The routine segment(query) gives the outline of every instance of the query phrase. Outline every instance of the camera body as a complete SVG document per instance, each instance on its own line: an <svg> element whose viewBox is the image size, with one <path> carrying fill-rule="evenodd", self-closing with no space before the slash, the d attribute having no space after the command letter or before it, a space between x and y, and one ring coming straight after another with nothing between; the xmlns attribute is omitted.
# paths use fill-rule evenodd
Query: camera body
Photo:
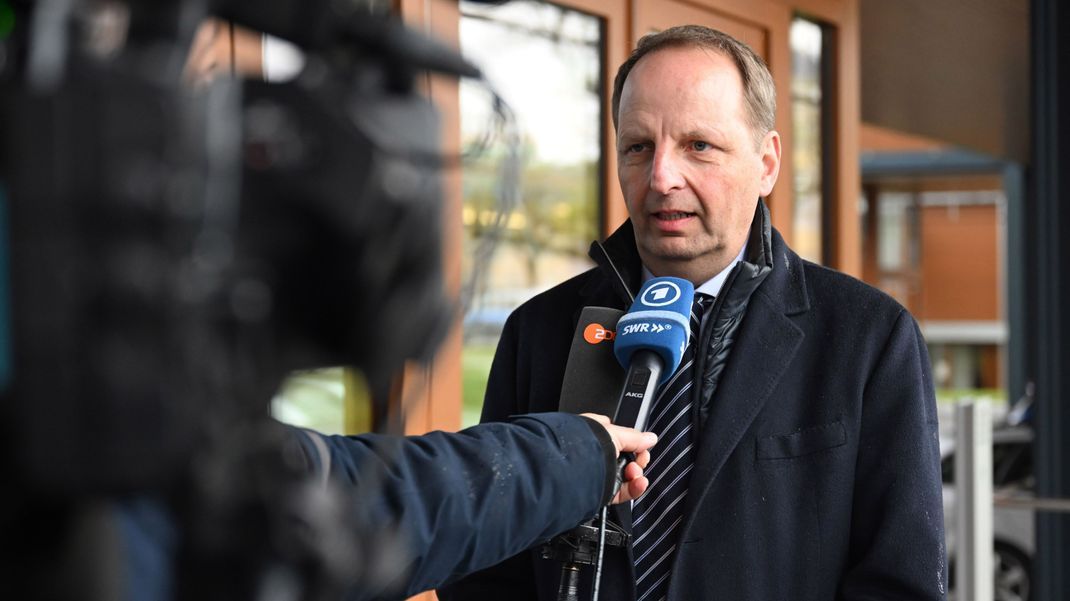
<svg viewBox="0 0 1070 601"><path fill-rule="evenodd" d="M309 20L328 41L299 79L289 83L218 81L199 93L183 87L179 71L196 20L187 16L204 3L176 1L127 4L125 44L104 57L90 49L96 32L90 2L81 3L51 32L60 39L28 39L27 64L3 83L0 179L5 182L9 226L11 379L3 393L13 411L15 450L26 473L45 488L63 492L165 487L199 443L207 422L263 416L278 382L291 370L344 364L362 370L376 391L387 388L407 361L429 359L449 324L452 309L442 285L439 118L432 105L413 90L412 79L420 65L406 63L408 56L384 52L384 31L399 31L386 16L362 12L337 23L334 36L322 32L327 17ZM33 55L53 55L51 68L34 66ZM361 43L361 31L376 30L373 42Z"/></svg>
<svg viewBox="0 0 1070 601"><path fill-rule="evenodd" d="M360 369L375 392L387 390L407 362L429 360L451 321L454 304L444 295L442 274L439 116L413 86L415 74L425 68L475 72L452 52L408 31L378 9L334 2L212 3L194 0L30 2L14 2L19 26L4 42L0 75L0 200L6 219L8 315L0 332L0 396L4 456L18 494L6 503L0 530L23 533L28 524L52 522L58 532L37 538L24 563L63 554L75 524L102 500L150 498L161 502L183 532L182 593L192 598L237 597L254 589L267 566L292 565L310 592L359 581L311 539L295 555L276 546L313 522L371 547L387 543L380 524L365 524L336 512L334 525L310 514L324 503L285 501L307 498L308 479L288 458L287 438L268 414L269 400L283 377L294 369L341 365ZM221 80L198 92L182 85L181 68L198 21L211 13L307 44L309 63L297 80L283 84ZM108 555L108 536L89 537L99 556ZM383 395L374 395L380 425L388 412ZM227 588L216 587L218 577L238 578Z"/></svg>

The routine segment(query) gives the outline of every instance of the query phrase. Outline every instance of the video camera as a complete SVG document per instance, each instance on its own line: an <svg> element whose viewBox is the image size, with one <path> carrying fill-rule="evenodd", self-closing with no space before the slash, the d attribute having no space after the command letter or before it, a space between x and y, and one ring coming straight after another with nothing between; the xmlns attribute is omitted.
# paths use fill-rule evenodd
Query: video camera
<svg viewBox="0 0 1070 601"><path fill-rule="evenodd" d="M470 77L479 73L452 51L407 30L374 2L299 1L261 2L174 0L0 0L0 247L8 267L0 292L11 304L0 308L0 434L17 493L3 503L0 530L30 537L46 521L62 532L94 499L155 494L181 511L181 526L191 532L226 499L229 509L257 508L253 522L245 519L237 538L277 535L258 526L304 481L287 466L285 445L268 418L268 401L284 375L295 369L346 364L361 370L371 384L378 426L386 421L385 392L407 361L429 359L447 329L455 307L443 294L439 172L444 162L438 142L439 118L430 103L414 90L414 77L425 69ZM208 14L295 41L308 53L308 65L293 83L218 81L201 92L183 86L181 71L196 25ZM49 556L64 543L38 536L15 567ZM204 484L204 472L242 474L215 489ZM345 524L357 539L383 541L367 524ZM323 549L307 549L293 564L323 559ZM208 587L188 586L186 597L199 597ZM278 520L307 517L299 507ZM243 538L219 552L238 553Z"/></svg>

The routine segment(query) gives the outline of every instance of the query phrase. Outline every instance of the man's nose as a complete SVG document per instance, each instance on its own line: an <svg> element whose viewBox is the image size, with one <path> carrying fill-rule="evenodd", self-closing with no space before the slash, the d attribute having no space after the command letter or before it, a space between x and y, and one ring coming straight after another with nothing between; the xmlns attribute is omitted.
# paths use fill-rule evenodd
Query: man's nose
<svg viewBox="0 0 1070 601"><path fill-rule="evenodd" d="M684 186L684 179L681 171L680 158L670 149L658 149L654 154L651 169L650 186L653 191L663 195Z"/></svg>

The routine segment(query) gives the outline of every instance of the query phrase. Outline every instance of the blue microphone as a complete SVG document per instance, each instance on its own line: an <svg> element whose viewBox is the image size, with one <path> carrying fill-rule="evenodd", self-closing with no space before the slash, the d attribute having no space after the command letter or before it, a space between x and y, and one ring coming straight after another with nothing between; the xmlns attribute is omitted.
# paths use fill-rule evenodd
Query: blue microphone
<svg viewBox="0 0 1070 601"><path fill-rule="evenodd" d="M670 277L658 277L646 282L626 314L617 322L614 349L616 359L628 370L612 423L644 429L657 386L665 382L678 367L690 337L690 315L694 294L693 283L683 279Z"/></svg>

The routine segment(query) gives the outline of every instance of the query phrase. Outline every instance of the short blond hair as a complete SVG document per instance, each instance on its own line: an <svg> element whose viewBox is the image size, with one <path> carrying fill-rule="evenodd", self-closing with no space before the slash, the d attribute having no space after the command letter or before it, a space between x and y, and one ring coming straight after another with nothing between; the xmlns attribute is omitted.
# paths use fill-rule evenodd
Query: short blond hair
<svg viewBox="0 0 1070 601"><path fill-rule="evenodd" d="M619 68L615 78L612 99L612 115L614 128L618 128L619 108L623 86L630 72L641 58L660 49L671 48L701 48L715 51L733 60L741 76L747 120L758 144L768 132L775 128L776 92L774 83L765 61L746 44L720 31L697 25L681 25L643 36L629 57Z"/></svg>

